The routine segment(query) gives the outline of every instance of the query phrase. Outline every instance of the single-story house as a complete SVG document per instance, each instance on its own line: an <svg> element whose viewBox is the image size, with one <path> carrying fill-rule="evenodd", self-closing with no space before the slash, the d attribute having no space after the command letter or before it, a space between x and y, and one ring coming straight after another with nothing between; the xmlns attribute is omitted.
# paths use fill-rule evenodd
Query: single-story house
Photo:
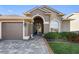
<svg viewBox="0 0 79 59"><path fill-rule="evenodd" d="M70 20L71 20L73 19L69 19L63 16L65 15L63 13L58 11L54 9L49 7L50 6L39 6L41 7L32 8L34 9L24 12L24 16L10 15L0 15L0 39L26 39L26 40L31 36L34 34L36 34L36 35L40 33L42 34L50 32L65 32L63 31L68 32L70 31Z"/></svg>

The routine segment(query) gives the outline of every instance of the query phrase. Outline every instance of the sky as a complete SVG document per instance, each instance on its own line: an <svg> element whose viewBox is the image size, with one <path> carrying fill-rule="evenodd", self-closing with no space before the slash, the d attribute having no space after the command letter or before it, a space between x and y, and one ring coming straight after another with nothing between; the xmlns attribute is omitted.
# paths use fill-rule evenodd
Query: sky
<svg viewBox="0 0 79 59"><path fill-rule="evenodd" d="M5 15L23 15L24 12L31 10L31 9L37 7L35 6L40 6L38 5L0 5L0 14ZM65 14L71 14L69 13L79 12L79 5L49 5L50 7L55 9Z"/></svg>

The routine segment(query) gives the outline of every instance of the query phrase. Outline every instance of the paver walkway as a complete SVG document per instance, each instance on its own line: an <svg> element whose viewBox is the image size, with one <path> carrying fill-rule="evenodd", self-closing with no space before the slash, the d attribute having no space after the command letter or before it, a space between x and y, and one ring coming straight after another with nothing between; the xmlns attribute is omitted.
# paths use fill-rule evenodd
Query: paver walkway
<svg viewBox="0 0 79 59"><path fill-rule="evenodd" d="M47 45L46 46L45 42L42 37L37 36L35 37L33 38L35 39L27 40L1 40L0 43L0 54L48 54L49 53Z"/></svg>

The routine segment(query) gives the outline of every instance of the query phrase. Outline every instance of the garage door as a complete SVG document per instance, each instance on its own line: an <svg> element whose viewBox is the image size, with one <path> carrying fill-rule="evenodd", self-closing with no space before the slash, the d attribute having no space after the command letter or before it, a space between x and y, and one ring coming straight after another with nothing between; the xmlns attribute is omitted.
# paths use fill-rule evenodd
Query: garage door
<svg viewBox="0 0 79 59"><path fill-rule="evenodd" d="M13 39L18 40L19 39L23 39L23 27L22 29L23 25L23 24L18 22L16 23L17 22L13 23L8 23L4 22L6 23L2 23L2 38L5 39Z"/></svg>

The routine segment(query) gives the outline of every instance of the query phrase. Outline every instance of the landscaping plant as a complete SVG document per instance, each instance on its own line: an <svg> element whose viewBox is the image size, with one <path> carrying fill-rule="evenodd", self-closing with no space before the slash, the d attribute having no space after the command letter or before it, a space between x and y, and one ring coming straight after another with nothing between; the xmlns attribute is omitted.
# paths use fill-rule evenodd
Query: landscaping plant
<svg viewBox="0 0 79 59"><path fill-rule="evenodd" d="M49 41L59 39L66 40L71 42L75 42L78 41L79 38L77 38L78 36L79 35L73 32L59 32L61 33L57 32L50 32L48 33L47 33L43 36Z"/></svg>

